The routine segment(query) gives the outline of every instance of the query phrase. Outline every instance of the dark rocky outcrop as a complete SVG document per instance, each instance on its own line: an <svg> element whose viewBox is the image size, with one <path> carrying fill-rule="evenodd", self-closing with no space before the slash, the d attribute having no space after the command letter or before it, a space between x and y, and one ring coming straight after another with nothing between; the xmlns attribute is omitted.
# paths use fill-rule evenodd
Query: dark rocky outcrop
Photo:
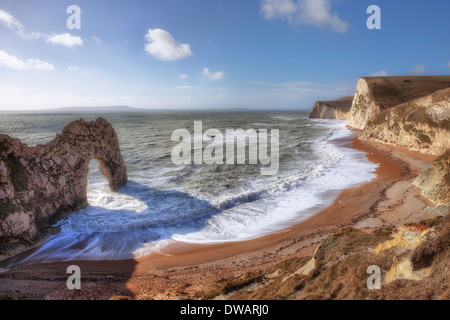
<svg viewBox="0 0 450 320"><path fill-rule="evenodd" d="M100 171L108 178L110 189L115 190L127 182L126 168L120 152L118 138L112 126L103 117L94 121L87 122L82 119L69 123L55 139L46 144L30 147L19 140L5 135L0 135L0 256L29 247L53 224L71 212L84 208L88 205L86 192L89 163L93 158L98 161Z"/></svg>
<svg viewBox="0 0 450 320"><path fill-rule="evenodd" d="M349 120L351 105L352 107L353 96L344 97L336 100L330 101L317 101L314 106L309 115L309 118L335 119L342 120Z"/></svg>

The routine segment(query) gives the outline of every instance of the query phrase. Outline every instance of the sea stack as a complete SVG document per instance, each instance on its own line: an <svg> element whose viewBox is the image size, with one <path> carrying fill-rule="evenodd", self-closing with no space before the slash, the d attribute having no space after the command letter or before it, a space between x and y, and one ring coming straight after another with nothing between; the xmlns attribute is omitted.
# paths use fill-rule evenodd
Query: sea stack
<svg viewBox="0 0 450 320"><path fill-rule="evenodd" d="M120 150L117 134L111 125L104 118L99 118L95 121L87 122L82 119L69 123L55 139L44 145L29 147L18 139L12 138L6 135L0 135L0 257L8 253L16 252L28 248L43 235L50 226L70 213L88 206L86 191L89 162L95 158L98 162L100 171L107 177L111 190L116 190L127 182L127 172Z"/></svg>

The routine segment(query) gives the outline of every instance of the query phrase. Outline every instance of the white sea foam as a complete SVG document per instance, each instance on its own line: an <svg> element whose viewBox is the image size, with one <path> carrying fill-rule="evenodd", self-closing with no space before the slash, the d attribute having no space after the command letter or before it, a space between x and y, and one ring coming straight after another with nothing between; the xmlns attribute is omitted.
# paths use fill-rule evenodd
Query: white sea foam
<svg viewBox="0 0 450 320"><path fill-rule="evenodd" d="M341 148L329 143L331 139L350 137L352 135L343 122L338 124L331 123L332 131L327 139L315 145L316 152L321 155L322 160L308 167L297 175L287 177L276 183L255 191L244 193L218 201L217 206L222 209L221 214L211 217L208 222L208 226L196 232L182 235L174 234L172 238L179 241L195 243L212 243L245 240L258 237L264 234L271 233L307 218L319 208L330 204L337 194L327 197L323 196L330 191L348 188L373 179L376 165L367 161L363 153L353 149Z"/></svg>
<svg viewBox="0 0 450 320"><path fill-rule="evenodd" d="M277 120L290 121L297 120L298 118L299 117L295 117L281 116L273 116L273 119Z"/></svg>
<svg viewBox="0 0 450 320"><path fill-rule="evenodd" d="M281 172L276 176L243 180L241 187L223 191L220 195L204 192L201 184L195 188L187 184L179 183L201 174L202 167L187 167L183 168L165 167L156 170L156 164L144 162L140 165L151 168L147 170L136 170L129 175L130 181L117 192L108 191L107 182L100 174L90 178L88 190L90 206L71 215L58 223L62 231L52 236L29 260L49 261L75 259L124 259L144 256L152 252L163 251L165 246L175 241L194 243L217 243L250 239L281 230L307 218L333 201L339 191L370 180L374 177L375 164L368 162L362 152L331 143L333 139L350 137L354 134L346 128L346 122L338 121L312 120L307 123L314 127L324 127L324 133L311 142L315 160L296 159L290 165L291 169ZM277 117L289 122L296 117ZM204 179L215 179L212 175Z"/></svg>

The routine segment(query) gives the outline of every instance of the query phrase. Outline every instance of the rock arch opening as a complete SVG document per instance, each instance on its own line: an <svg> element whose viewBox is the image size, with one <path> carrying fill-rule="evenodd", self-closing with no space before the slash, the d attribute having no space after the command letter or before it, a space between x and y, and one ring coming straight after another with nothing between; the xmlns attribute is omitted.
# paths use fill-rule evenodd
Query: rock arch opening
<svg viewBox="0 0 450 320"><path fill-rule="evenodd" d="M127 182L127 174L125 165L121 154L117 135L112 126L103 117L93 121L87 122L82 119L69 123L56 138L44 145L38 145L30 147L20 141L5 135L0 135L0 188L0 208L3 208L0 217L0 251L13 249L22 242L31 244L39 238L49 226L73 212L87 206L87 191L89 167L98 164L99 170L107 179L110 190L115 191ZM20 168L20 175L17 174L17 168Z"/></svg>

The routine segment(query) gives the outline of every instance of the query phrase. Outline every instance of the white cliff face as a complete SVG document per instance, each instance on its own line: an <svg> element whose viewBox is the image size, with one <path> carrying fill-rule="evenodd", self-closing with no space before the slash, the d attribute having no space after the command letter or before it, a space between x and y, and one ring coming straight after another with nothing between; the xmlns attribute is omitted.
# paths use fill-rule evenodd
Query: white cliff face
<svg viewBox="0 0 450 320"><path fill-rule="evenodd" d="M353 97L345 97L340 99L332 101L317 101L314 106L309 115L309 118L334 119L341 120L349 120L350 114L350 110L352 102Z"/></svg>
<svg viewBox="0 0 450 320"><path fill-rule="evenodd" d="M440 90L430 95L386 110L370 118L360 136L364 140L369 140L401 146L424 153L439 155L450 149L450 88L446 89Z"/></svg>
<svg viewBox="0 0 450 320"><path fill-rule="evenodd" d="M450 88L450 76L417 76L415 77L367 77L358 79L357 89L351 109L349 125L353 127L361 130L365 128L368 120L377 114L390 108L415 100L425 97L439 90ZM443 106L435 103L436 108L429 111L437 117L446 117L445 110L442 110ZM431 102L423 100L423 104L429 107Z"/></svg>
<svg viewBox="0 0 450 320"><path fill-rule="evenodd" d="M357 85L357 90L354 97L350 114L349 121L349 125L354 128L362 130L365 126L369 118L380 111L380 107L373 98L371 93L367 82L365 78L359 78Z"/></svg>
<svg viewBox="0 0 450 320"><path fill-rule="evenodd" d="M436 92L421 99L415 101L416 105L420 107L426 108L427 115L436 123L440 123L446 120L450 120L450 88L448 89L440 90Z"/></svg>
<svg viewBox="0 0 450 320"><path fill-rule="evenodd" d="M331 107L325 104L322 104L318 102L317 101L313 109L310 113L309 118L331 119L343 120L347 120L350 118L349 117L348 113L345 113L341 111Z"/></svg>
<svg viewBox="0 0 450 320"><path fill-rule="evenodd" d="M418 187L422 195L436 205L450 205L450 149L448 151L435 160L429 169L421 173L414 181L414 185Z"/></svg>
<svg viewBox="0 0 450 320"><path fill-rule="evenodd" d="M450 76L432 77L422 76L424 77L375 77L359 78L357 86L357 90L348 113L344 113L341 106L337 107L336 102L342 103L342 99L328 102L317 102L309 115L313 118L342 119L349 119L349 126L361 130L360 139L368 140L400 146L425 153L439 155L450 149Z"/></svg>

